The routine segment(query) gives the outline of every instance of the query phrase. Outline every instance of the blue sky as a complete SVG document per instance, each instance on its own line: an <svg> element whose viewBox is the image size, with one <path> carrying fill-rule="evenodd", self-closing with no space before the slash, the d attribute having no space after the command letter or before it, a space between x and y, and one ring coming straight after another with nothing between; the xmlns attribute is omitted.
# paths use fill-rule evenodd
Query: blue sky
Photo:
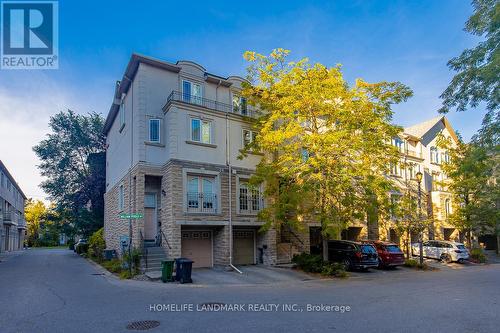
<svg viewBox="0 0 500 333"><path fill-rule="evenodd" d="M292 50L292 58L309 57L311 61L329 65L342 64L346 79L351 82L360 77L368 81L401 81L414 89L414 97L406 103L395 107L394 122L401 125L410 125L436 116L440 104L439 95L445 88L453 75L446 66L446 62L465 48L474 46L479 40L463 31L464 23L473 11L468 1L304 1L189 1L79 1L61 0L59 4L59 70L31 71L0 71L0 156L29 196L41 198L45 195L37 186L41 179L35 166L38 162L31 149L47 132L47 123L51 114L69 108L82 113L93 111L106 115L111 103L115 80L120 80L132 51L169 61L190 60L198 62L213 73L225 76L234 74L245 75L245 63L241 55L247 50L269 53L273 48L282 47ZM454 127L468 140L480 126L484 109L447 115Z"/></svg>

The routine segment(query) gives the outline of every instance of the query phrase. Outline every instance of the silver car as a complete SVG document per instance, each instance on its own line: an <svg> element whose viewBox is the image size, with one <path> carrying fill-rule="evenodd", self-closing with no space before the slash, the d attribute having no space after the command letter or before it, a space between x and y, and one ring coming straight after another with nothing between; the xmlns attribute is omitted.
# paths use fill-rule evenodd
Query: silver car
<svg viewBox="0 0 500 333"><path fill-rule="evenodd" d="M464 261L469 259L469 252L462 243L459 243L451 241L430 240L423 242L423 255L427 258L438 259L444 262L457 262L461 263ZM412 243L412 255L417 256L419 255L419 243Z"/></svg>

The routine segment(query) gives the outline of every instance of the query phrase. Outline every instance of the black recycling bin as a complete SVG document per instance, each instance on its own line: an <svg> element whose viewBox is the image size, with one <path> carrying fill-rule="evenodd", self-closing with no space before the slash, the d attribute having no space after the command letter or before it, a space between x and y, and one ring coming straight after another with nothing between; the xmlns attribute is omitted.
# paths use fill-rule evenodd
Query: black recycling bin
<svg viewBox="0 0 500 333"><path fill-rule="evenodd" d="M185 258L180 258L176 259L176 274L175 279L181 283L181 284L186 283L192 283L191 274L193 261L189 259Z"/></svg>

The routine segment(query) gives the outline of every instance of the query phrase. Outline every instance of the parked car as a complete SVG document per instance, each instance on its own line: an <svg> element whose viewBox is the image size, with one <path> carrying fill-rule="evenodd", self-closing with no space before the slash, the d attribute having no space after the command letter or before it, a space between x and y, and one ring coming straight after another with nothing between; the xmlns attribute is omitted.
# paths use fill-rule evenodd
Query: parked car
<svg viewBox="0 0 500 333"><path fill-rule="evenodd" d="M332 262L339 262L343 264L346 270L357 268L360 269L366 269L378 266L378 257L377 252L374 246L370 244L364 244L360 242L341 240L332 240L328 242L328 260Z"/></svg>
<svg viewBox="0 0 500 333"><path fill-rule="evenodd" d="M423 243L423 256L427 258L438 259L442 261L447 263L455 261L460 263L464 261L469 259L469 252L462 243L459 243L451 241L430 240ZM412 255L418 256L420 252L419 247L419 243L412 243Z"/></svg>
<svg viewBox="0 0 500 333"><path fill-rule="evenodd" d="M74 246L74 251L78 253L79 254L83 252L86 252L86 250L88 247L88 240L85 238L80 238Z"/></svg>
<svg viewBox="0 0 500 333"><path fill-rule="evenodd" d="M394 267L404 265L405 261L404 254L401 250L397 244L389 242L380 241L363 241L363 243L370 244L374 246L377 250L379 267L380 268Z"/></svg>

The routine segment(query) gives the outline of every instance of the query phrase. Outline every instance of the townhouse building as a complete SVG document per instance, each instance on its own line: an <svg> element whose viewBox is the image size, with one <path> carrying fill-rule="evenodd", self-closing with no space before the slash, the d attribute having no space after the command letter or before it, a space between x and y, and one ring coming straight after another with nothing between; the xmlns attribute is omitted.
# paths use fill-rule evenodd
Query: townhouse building
<svg viewBox="0 0 500 333"><path fill-rule="evenodd" d="M294 253L321 251L321 229L319 224L313 222L299 231L286 227L259 231L264 222L257 220L257 214L265 205L262 189L249 186L248 181L261 157L260 153L252 153L241 159L241 150L255 138L250 120L254 113L240 93L244 79L238 76L224 77L210 73L202 66L190 61L166 62L133 53L121 80L116 83L114 98L104 128L107 142L106 161L105 223L104 230L107 247L121 253L123 246L129 242L135 248L158 247L170 258L185 257L195 260L194 267L211 267L215 265L269 264L289 262ZM451 196L441 189L433 187L434 180L442 176L439 163L442 157L436 147L437 134L442 133L456 139L454 132L446 118L437 118L405 129L400 138L395 138L394 145L401 146L402 158L413 160L414 167L394 170L394 179L413 180L417 171L425 172L424 194L432 199L432 212L443 221L441 229L431 237L453 238L455 234L450 230L442 211ZM342 239L380 238L394 239L394 229L377 224L369 227L367 221L358 221L342 233ZM133 219L128 219L122 214L139 214Z"/></svg>
<svg viewBox="0 0 500 333"><path fill-rule="evenodd" d="M393 139L393 143L401 153L401 164L391 167L391 175L398 189L390 193L392 202L397 203L404 194L410 191L414 197L418 195L418 185L417 173L422 173L421 185L421 197L422 215L430 220L430 225L424 233L424 238L460 241L463 237L455 227L449 223L449 218L452 212L452 196L446 187L447 177L441 167L442 163L449 162L450 157L448 152L439 145L438 141L441 136L449 141L453 147L458 143L458 138L449 121L443 115L406 128L399 137ZM388 222L380 233L380 238L400 242L394 227L394 220ZM411 242L417 242L419 235L415 234L411 236Z"/></svg>
<svg viewBox="0 0 500 333"><path fill-rule="evenodd" d="M121 242L128 238L133 247L141 248L146 244L161 244L169 257L187 257L193 259L195 267L210 267L215 265L267 263L276 264L276 232L261 233L257 232L263 223L257 220L257 213L263 206L262 190L248 187L248 180L260 158L256 153L239 160L241 149L254 138L248 118L253 113L239 93L243 79L237 76L223 77L207 72L201 65L188 61L179 61L174 64L134 54L131 58L122 80L116 86L114 100L105 124L105 133L107 138L105 212L105 236L107 247L121 251ZM120 218L120 213L140 213L144 217L133 220L129 231L129 220Z"/></svg>
<svg viewBox="0 0 500 333"><path fill-rule="evenodd" d="M26 222L24 216L24 209L26 197L18 185L15 180L2 161L0 159L0 252L13 251L22 249L24 241L26 226Z"/></svg>

